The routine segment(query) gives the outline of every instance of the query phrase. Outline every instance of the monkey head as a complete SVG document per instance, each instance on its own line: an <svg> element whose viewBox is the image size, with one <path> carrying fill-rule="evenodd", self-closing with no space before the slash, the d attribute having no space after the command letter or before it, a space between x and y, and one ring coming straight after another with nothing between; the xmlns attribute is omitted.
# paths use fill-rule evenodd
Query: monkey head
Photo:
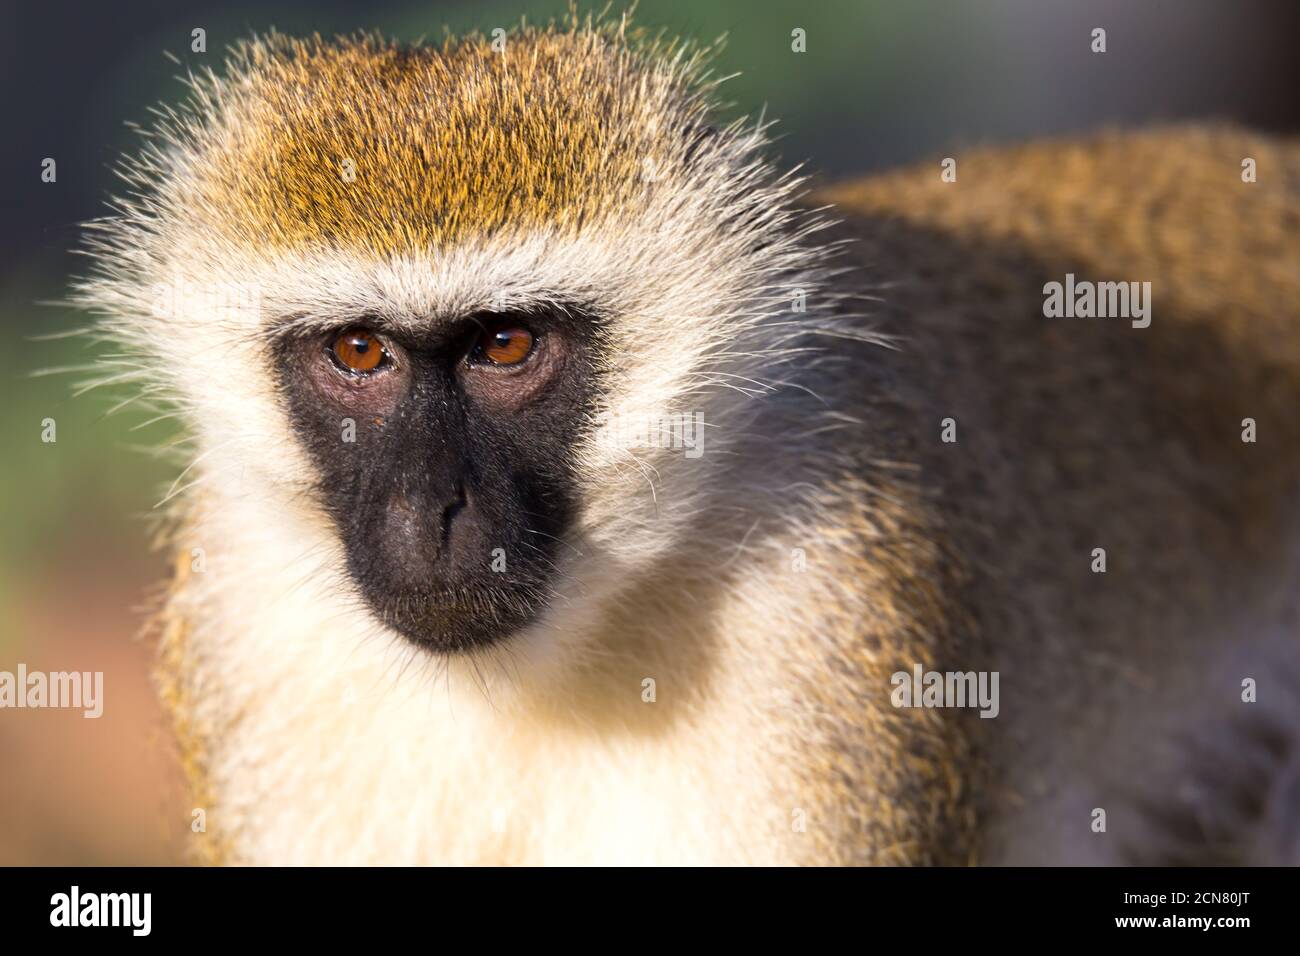
<svg viewBox="0 0 1300 956"><path fill-rule="evenodd" d="M763 130L740 122L714 130L703 52L658 50L616 24L522 29L496 41L477 37L409 48L368 35L329 42L272 36L237 46L223 76L195 76L190 101L163 120L143 154L125 167L130 191L91 232L96 268L79 292L133 357L122 375L173 401L194 432L196 488L215 516L232 509L267 533L295 533L341 591L358 599L382 625L436 651L460 651L502 640L578 606L585 614L693 535L709 509L743 504L709 499L709 470L725 466L728 437L741 434L747 401L772 386L773 370L799 349L789 321L791 284L815 282L805 237L819 224L792 204L798 180L777 175L760 157ZM708 434L709 453L692 454Z"/></svg>

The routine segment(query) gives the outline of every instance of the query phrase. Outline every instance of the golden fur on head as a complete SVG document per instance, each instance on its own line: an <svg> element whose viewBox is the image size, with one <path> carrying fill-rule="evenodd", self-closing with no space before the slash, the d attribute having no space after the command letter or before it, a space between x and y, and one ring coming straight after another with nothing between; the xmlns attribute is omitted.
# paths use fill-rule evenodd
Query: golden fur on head
<svg viewBox="0 0 1300 956"><path fill-rule="evenodd" d="M193 139L198 158L193 185L199 208L221 211L213 226L259 248L305 245L367 249L381 254L429 249L511 228L539 228L564 232L634 206L648 179L665 175L682 162L703 128L703 102L683 84L699 70L699 57L683 51L676 65L662 51L628 46L622 22L580 25L575 19L565 28L523 28L495 41L479 36L447 40L441 48L405 47L370 34L331 43L274 36L237 46L220 106Z"/></svg>

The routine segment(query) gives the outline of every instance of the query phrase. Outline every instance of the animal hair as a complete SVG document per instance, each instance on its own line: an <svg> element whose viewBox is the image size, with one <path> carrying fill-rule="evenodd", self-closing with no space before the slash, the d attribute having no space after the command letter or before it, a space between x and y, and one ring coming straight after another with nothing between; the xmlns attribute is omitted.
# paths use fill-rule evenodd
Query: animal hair
<svg viewBox="0 0 1300 956"><path fill-rule="evenodd" d="M1296 145L1230 130L1173 129L964 157L960 190L943 191L929 166L809 195L801 174L776 170L763 121L720 122L709 51L607 19L577 17L509 32L503 50L479 34L410 47L369 34L327 40L261 36L236 45L223 71L190 75L188 100L161 112L140 153L120 168L127 190L87 232L92 268L73 293L116 347L101 382L132 387L183 421L183 470L166 496L176 575L158 617L161 686L207 832L194 836L200 858L231 863L963 863L1033 855L1024 806L1059 830L1067 808L1109 793L1087 769L1118 745L1112 720L1147 718L1113 703L1163 666L1175 636L1233 622L1247 635L1282 634L1294 615L1278 602L1277 580L1294 582L1293 520L1280 505L1295 489L1294 346L1264 356L1244 330L1264 314L1293 315L1296 189L1264 186L1242 199L1209 182L1202 196L1251 215L1254 253L1235 258L1256 298L1232 298L1241 284L1202 270L1202 249L1174 251L1182 208L1094 223L1089 189L1108 191L1119 208L1144 208L1160 190L1131 172L1133 154L1197 175L1245 149L1297 175ZM471 314L543 309L601 316L600 399L574 431L571 452L581 508L555 551L544 615L503 642L454 656L430 654L395 635L357 594L316 469L289 420L284 390L269 370L276 341L376 321L403 335ZM1163 311L1147 341L1088 326L1071 340L1038 310L1044 277L1116 266L1106 228L1125 238L1128 261L1158 281ZM891 706L890 675L916 663L938 670L1001 669L1005 718ZM707 451L694 461L672 447L626 448L610 438L610 422L677 410L702 413ZM1094 531L1148 576L1123 586L1074 574ZM1268 425L1273 458L1248 464L1231 428L1247 410ZM1174 372L1195 361L1229 409L1211 424L1209 403ZM961 419L962 444L939 445L939 420ZM1157 392L1135 411L1122 384L1141 381ZM1220 578L1193 553L1237 560ZM1220 241L1245 244L1241 226L1224 221ZM1204 303L1231 314L1216 326Z"/></svg>

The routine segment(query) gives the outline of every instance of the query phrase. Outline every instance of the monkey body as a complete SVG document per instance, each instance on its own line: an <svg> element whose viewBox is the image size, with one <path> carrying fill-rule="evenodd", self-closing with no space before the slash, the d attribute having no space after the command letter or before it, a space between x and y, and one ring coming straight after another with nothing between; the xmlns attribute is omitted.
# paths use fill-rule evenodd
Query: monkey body
<svg viewBox="0 0 1300 956"><path fill-rule="evenodd" d="M201 85L194 114L169 130L180 150L145 158L165 186L128 207L95 248L105 266L82 289L118 337L157 359L195 434L194 478L172 536L181 571L162 613L162 685L208 831L196 838L208 860L238 863L941 863L1195 858L1205 848L1178 827L1201 768L1185 732L1216 754L1240 749L1240 678L1271 675L1271 690L1247 736L1265 755L1258 806L1220 800L1234 835L1285 821L1284 787L1295 771L1292 737L1296 630L1299 338L1295 333L1300 157L1296 144L1229 130L1186 128L971 153L951 184L929 165L826 190L842 222L831 230L754 156L761 140L738 127L707 132L694 67L629 47L620 29L578 26L517 34L501 56L474 42L406 53L377 41L253 43L235 64L235 79ZM472 314L544 318L546 385L461 363L448 374L431 336ZM1044 284L1066 279L1151 282L1151 323L1044 316ZM148 284L173 273L200 284L238 274L259 291L257 307L180 314L171 325L139 317ZM999 711L894 706L892 678L914 670L999 673ZM708 427L702 456L607 441L608 421L669 410L700 410ZM365 316L398 358L379 382L320 364L320 344ZM506 588L478 575L493 544L511 564ZM463 448L478 449L450 479L424 477ZM230 357L230 341L260 333L270 345ZM1259 160L1260 182L1237 178L1242 156ZM1110 832L1088 829L1097 807L1110 809ZM554 505L556 524L535 528L529 517ZM441 574L455 584L433 595L422 582ZM1257 422L1258 442L1241 441L1244 418Z"/></svg>
<svg viewBox="0 0 1300 956"><path fill-rule="evenodd" d="M1013 862L1286 862L1297 850L1285 837L1295 806L1296 665L1300 660L1296 494L1300 473L1299 350L1296 327L1300 157L1296 144L1225 128L1178 127L974 152L959 162L957 183L945 183L934 168L916 168L830 189L823 197L846 216L863 270L891 278L880 307L882 321L906 343L893 357L902 409L893 427L906 435L900 456L918 465L935 524L944 529L969 579L955 604L974 620L955 629L959 660L981 657L1002 674L1001 713L983 729L979 749L993 778L984 795L982 857ZM1096 282L1140 280L1151 283L1149 320L1046 316L1047 285L1071 276ZM1273 170L1268 184L1242 181L1247 156ZM1270 701L1243 702L1243 681L1271 686ZM1110 816L1106 833L1082 825L1099 808ZM956 421L956 442L934 437L950 415ZM1255 431L1270 421L1267 446Z"/></svg>

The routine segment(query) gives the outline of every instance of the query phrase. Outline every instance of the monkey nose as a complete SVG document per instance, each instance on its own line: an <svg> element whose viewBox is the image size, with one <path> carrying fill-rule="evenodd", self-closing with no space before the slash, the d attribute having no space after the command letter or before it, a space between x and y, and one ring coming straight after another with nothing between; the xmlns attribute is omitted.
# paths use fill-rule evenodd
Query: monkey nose
<svg viewBox="0 0 1300 956"><path fill-rule="evenodd" d="M395 493L389 500L385 528L389 541L389 547L394 547L411 556L423 554L434 560L448 557L452 542L452 533L457 518L468 507L468 498L463 484L457 482L449 493L441 495L431 494L426 500L414 499L405 492Z"/></svg>

